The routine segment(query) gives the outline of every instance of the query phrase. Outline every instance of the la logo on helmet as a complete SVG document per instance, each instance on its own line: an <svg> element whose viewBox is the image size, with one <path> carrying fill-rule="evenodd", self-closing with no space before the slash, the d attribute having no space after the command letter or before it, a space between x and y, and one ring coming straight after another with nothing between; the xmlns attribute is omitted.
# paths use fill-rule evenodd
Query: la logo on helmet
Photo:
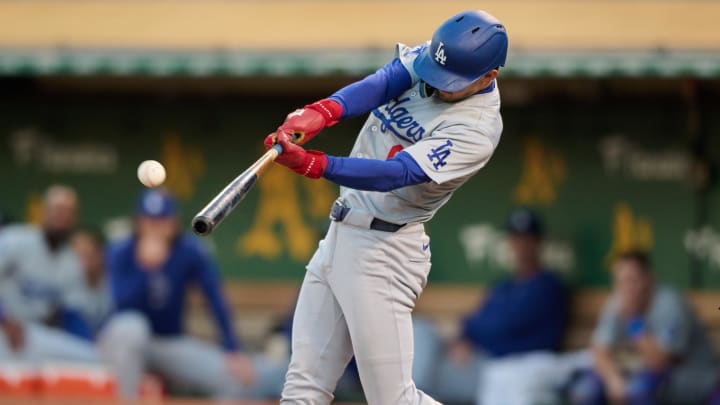
<svg viewBox="0 0 720 405"><path fill-rule="evenodd" d="M446 60L447 58L445 54L443 42L439 42L439 45L434 55L435 56L435 60L442 65L445 66Z"/></svg>

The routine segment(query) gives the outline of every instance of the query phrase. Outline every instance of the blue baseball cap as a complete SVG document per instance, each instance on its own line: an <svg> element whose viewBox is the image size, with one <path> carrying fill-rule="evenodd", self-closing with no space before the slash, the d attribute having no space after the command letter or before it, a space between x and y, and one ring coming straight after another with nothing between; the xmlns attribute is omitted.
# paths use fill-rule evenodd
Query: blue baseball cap
<svg viewBox="0 0 720 405"><path fill-rule="evenodd" d="M529 235L537 237L543 236L544 232L543 226L538 216L533 212L527 209L521 208L513 211L508 217L506 225L506 229L510 234L523 235Z"/></svg>
<svg viewBox="0 0 720 405"><path fill-rule="evenodd" d="M156 218L163 218L174 217L178 212L177 202L168 191L160 189L150 189L144 191L140 196L137 202L136 211L137 216Z"/></svg>

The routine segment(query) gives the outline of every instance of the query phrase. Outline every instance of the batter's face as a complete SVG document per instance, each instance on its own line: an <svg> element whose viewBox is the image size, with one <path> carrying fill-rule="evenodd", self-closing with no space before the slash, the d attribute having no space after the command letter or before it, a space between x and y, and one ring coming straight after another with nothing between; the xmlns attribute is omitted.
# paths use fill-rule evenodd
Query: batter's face
<svg viewBox="0 0 720 405"><path fill-rule="evenodd" d="M489 86L498 74L498 69L493 69L484 76L463 89L453 92L447 92L438 89L436 93L438 98L445 102L455 102L463 100L475 94Z"/></svg>

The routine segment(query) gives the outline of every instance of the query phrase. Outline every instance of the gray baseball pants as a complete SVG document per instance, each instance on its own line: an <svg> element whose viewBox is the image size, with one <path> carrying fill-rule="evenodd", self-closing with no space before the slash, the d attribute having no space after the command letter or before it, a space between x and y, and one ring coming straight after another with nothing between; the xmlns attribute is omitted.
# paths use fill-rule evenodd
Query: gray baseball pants
<svg viewBox="0 0 720 405"><path fill-rule="evenodd" d="M292 340L292 356L281 400L281 405L325 405L331 402L336 384L354 353L357 362L361 381L369 405L427 405L440 404L416 388L411 375L413 359L413 332L411 315L418 297L425 286L430 268L429 240L421 224L408 225L393 233L371 230L362 224L370 224L360 216L353 220L342 222L332 222L329 230L307 267L294 317ZM360 214L354 209L350 214Z"/></svg>

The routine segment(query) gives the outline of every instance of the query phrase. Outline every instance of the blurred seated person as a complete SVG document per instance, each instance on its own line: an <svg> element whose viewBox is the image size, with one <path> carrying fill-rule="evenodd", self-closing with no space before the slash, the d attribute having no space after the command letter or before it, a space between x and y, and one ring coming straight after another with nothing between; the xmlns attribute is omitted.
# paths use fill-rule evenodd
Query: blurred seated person
<svg viewBox="0 0 720 405"><path fill-rule="evenodd" d="M136 398L143 371L149 370L161 377L171 388L178 388L212 396L219 399L263 397L266 366L259 358L252 358L241 350L233 326L233 320L222 292L220 277L214 263L195 237L181 231L178 222L176 200L164 190L152 189L144 192L138 201L133 234L129 239L116 243L108 249L107 262L115 312L101 333L100 344L103 355L118 379L120 394L126 398ZM190 286L197 286L202 290L219 329L222 348L185 334L184 323L187 293Z"/></svg>
<svg viewBox="0 0 720 405"><path fill-rule="evenodd" d="M558 276L544 268L541 262L541 253L543 230L539 219L534 213L520 208L510 214L507 224L513 267L511 276L489 289L484 300L475 311L464 318L460 337L451 344L448 351L439 362L432 386L418 388L429 391L438 400L449 403L475 403L482 385L481 375L489 360L530 353L556 351L560 349L565 331L568 308L567 291ZM433 355L423 350L430 340L421 336L423 329L415 328L415 342L423 341L422 345L416 344L416 359ZM415 369L414 373L419 375L423 371ZM432 362L424 361L432 366Z"/></svg>
<svg viewBox="0 0 720 405"><path fill-rule="evenodd" d="M112 303L108 284L106 279L105 260L105 241L103 236L97 231L87 228L76 230L71 239L71 245L81 264L86 291L82 312L94 339L112 310Z"/></svg>
<svg viewBox="0 0 720 405"><path fill-rule="evenodd" d="M691 308L678 292L669 287L656 284L649 258L644 252L632 251L617 256L612 268L613 284L612 295L605 304L593 336L592 347L594 362L593 368L583 373L570 384L570 399L572 404L599 404L620 403L633 405L702 403L709 395L717 378L717 368L716 355L708 340L705 332Z"/></svg>
<svg viewBox="0 0 720 405"><path fill-rule="evenodd" d="M68 241L77 221L78 201L75 191L67 186L55 185L47 190L43 200L41 226L21 225L11 225L0 229L0 360L39 362L54 360L65 360L97 363L98 357L93 345L86 339L90 337L90 331L82 315L84 285L81 266Z"/></svg>

